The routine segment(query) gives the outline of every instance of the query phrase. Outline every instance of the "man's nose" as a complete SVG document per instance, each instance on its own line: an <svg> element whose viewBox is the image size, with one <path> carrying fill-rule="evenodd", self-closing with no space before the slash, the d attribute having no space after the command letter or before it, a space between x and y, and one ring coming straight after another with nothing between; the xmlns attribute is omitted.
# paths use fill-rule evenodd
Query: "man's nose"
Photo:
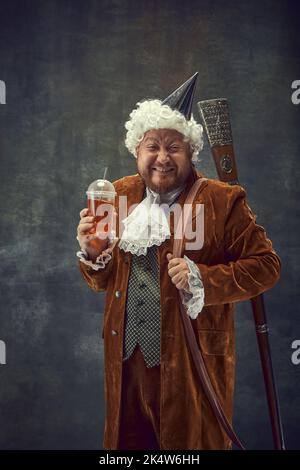
<svg viewBox="0 0 300 470"><path fill-rule="evenodd" d="M169 161L170 159L170 157L168 151L166 149L162 149L158 151L157 161L161 163L165 163Z"/></svg>

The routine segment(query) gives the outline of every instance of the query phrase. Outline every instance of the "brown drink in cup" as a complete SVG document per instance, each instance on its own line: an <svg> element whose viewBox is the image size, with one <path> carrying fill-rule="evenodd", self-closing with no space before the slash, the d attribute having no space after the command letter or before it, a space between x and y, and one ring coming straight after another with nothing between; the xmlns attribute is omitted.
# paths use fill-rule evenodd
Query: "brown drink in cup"
<svg viewBox="0 0 300 470"><path fill-rule="evenodd" d="M96 227L89 232L93 235L96 231L101 233L105 232L109 233L113 228L114 207L115 201L116 192L114 186L107 180L103 179L99 179L91 183L86 192L89 212L89 215L95 216ZM104 205L102 208L99 206Z"/></svg>

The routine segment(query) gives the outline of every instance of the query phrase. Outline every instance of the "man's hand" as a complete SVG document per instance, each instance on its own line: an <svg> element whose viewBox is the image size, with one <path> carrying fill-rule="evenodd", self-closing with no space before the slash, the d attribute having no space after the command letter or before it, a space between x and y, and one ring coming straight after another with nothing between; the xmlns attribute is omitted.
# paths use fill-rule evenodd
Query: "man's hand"
<svg viewBox="0 0 300 470"><path fill-rule="evenodd" d="M170 277L172 282L176 287L178 289L182 289L190 293L188 282L188 278L189 268L184 258L175 258L172 253L168 253L167 258L169 262L168 265L168 273Z"/></svg>
<svg viewBox="0 0 300 470"><path fill-rule="evenodd" d="M77 228L77 239L81 248L85 250L88 254L90 259L93 261L107 248L108 244L108 237L104 238L101 234L101 238L98 237L96 233L96 225L95 217L88 215L90 211L86 208L80 211L80 220L79 224Z"/></svg>

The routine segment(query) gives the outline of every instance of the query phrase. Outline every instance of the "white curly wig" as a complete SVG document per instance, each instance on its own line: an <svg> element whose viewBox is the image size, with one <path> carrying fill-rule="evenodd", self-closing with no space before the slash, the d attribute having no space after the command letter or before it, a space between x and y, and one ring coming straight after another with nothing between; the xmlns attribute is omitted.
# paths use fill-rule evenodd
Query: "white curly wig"
<svg viewBox="0 0 300 470"><path fill-rule="evenodd" d="M137 157L136 152L136 148L143 138L145 132L152 129L172 129L176 130L184 135L184 141L189 142L192 153L192 161L195 162L198 160L198 153L203 149L203 129L202 125L196 122L191 115L191 120L187 120L184 115L177 110L174 110L167 105L163 105L161 100L155 99L142 101L137 103L137 108L132 111L130 115L130 119L124 124L127 131L125 140L125 144L130 153Z"/></svg>

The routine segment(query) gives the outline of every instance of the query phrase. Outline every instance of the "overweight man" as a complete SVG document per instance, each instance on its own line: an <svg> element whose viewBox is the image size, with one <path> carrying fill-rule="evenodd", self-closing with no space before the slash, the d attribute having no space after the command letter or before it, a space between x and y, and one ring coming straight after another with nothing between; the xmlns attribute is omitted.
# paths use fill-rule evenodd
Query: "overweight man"
<svg viewBox="0 0 300 470"><path fill-rule="evenodd" d="M234 317L235 303L258 295L273 287L279 278L281 263L264 228L256 223L256 216L247 204L245 189L207 178L194 167L198 154L203 146L203 128L195 121L191 112L196 79L194 75L163 101L154 99L138 102L125 125L127 131L125 143L129 151L136 159L137 173L123 177L113 182L116 193L115 214L116 226L104 237L102 232L97 235L90 233L96 226L95 219L86 208L81 211L77 234L80 250L78 254L81 274L90 288L97 292L106 291L102 335L104 346L105 429L103 445L104 449L141 450L231 449L231 442L220 426L201 387L188 347L180 314L180 301L184 304L218 399L229 421L232 422L235 372ZM204 206L203 243L196 249L186 244L181 258L175 258L172 253L176 224L172 212L174 207L184 210L185 199L194 182L199 178L203 180L192 205ZM125 217L121 217L119 207L125 197L129 209ZM196 220L195 211L192 221L194 227Z"/></svg>

